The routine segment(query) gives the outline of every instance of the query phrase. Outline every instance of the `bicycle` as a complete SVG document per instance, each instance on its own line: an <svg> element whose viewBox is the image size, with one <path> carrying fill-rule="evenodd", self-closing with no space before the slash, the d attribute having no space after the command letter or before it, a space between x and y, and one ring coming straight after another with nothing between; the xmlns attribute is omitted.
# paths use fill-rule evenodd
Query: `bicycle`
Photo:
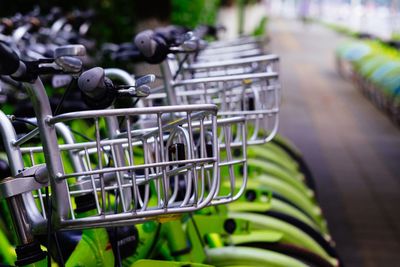
<svg viewBox="0 0 400 267"><path fill-rule="evenodd" d="M232 220L240 225L244 225L246 220L242 220L239 218L226 218L223 221L223 216L220 216L225 212L216 212L218 213L214 213L214 214L215 221L220 221L219 226L215 228L216 232L212 233L206 231L208 230L202 230L204 234L205 235L206 235L208 239L207 243L210 247L219 248L212 251L206 251L208 256L209 255L217 255L212 253L217 253L217 251L223 251L229 255L233 256L233 254L229 254L232 252L228 252L229 249L220 247L221 243L229 243L229 240L237 238L238 240L235 241L236 244L249 244L249 241L253 240L252 239L240 240L239 235L232 235L232 233L226 232L227 230L223 227L220 225L221 221L228 222L232 222ZM201 254L205 255L204 254L202 247L204 247L204 243L200 240L202 240L198 233L199 229L199 225L196 224L196 221L207 220L212 218L212 216L208 216L210 215L204 217L204 214L195 214L191 216L195 219L188 218L190 219L186 219L187 221L183 223L185 224L179 223L172 223L165 227L166 228L170 228L177 229L182 227L182 225L187 227L189 230L191 238L190 240L194 240L192 244L198 244L194 246L198 248L193 250L198 252L193 252L194 254L198 253L199 255L195 255L192 257L201 257L200 253ZM224 197L227 197L226 202L230 202L236 198L239 198L240 194L245 193L246 200L248 203L247 199L252 199L251 194L246 194L249 192L254 191L253 189L245 191L242 186L239 190L236 191L240 192L235 196L237 197L232 197L234 191L232 189L234 184L236 183L237 179L232 180L232 179L228 180L228 182L225 186L222 182L221 185L221 189L224 190L228 190L225 192L231 192L224 195ZM198 96L203 94L202 93L201 91L196 93L197 94L192 94L188 95L187 90L184 90L184 87L189 87L190 84L179 84L172 89L176 89L179 86L181 86L182 90L173 90L172 94L173 93L177 93L178 97L178 98L175 99L178 101L185 101L189 102L193 101L197 102L202 103L200 98L202 98ZM269 139L265 137L269 135L269 133L261 135L258 134L257 127L262 128L257 120L251 119L252 116L251 111L249 114L245 114L247 117L247 122L254 123L255 127L254 128L250 128L250 133L254 133L248 136L253 137L253 140L249 139L249 143L254 142L262 142ZM161 249L157 249L157 251L167 251L169 250L171 252L166 252L165 257L170 257L170 259L176 259L176 257L181 257L179 256L175 256L167 254L175 251L171 249L175 246L180 247L184 249L187 249L187 244L184 238L179 241L174 242L174 237L168 237L164 240L166 240L171 243L169 248L162 244L159 245ZM109 206L115 205L115 203L120 204L118 205L123 206L124 201L120 199L123 194L124 190L123 188L118 188L118 185L113 187L113 189L118 191L119 193L117 194L113 193L115 194L111 197L112 199L108 202L111 203ZM137 87L125 86L127 87L122 88L121 86L121 91L125 90L124 93L130 96L136 96L134 95L138 93L141 94L147 94L147 90L143 88L143 91ZM285 260L287 264L289 261L290 263L290 258L286 258L282 255L278 257L278 254L274 254L270 252L264 251L263 252L259 251L259 255L267 255L267 254L272 257L269 263L271 263L275 261L273 259L275 255L280 260L276 260L276 263L284 264ZM259 189L255 190L256 194L260 192L260 200L257 196L258 201L260 201L259 204L265 204L265 197L266 195L268 199L270 195L270 190L257 190ZM264 231L263 233L265 238L266 236L268 240L273 241L274 241L281 239L277 237L278 233L269 230L269 234ZM176 194L175 198L179 195L179 191L176 186L177 182L178 180L179 182L179 176L178 179L176 174L172 180L176 181L172 184L174 185L168 185L172 188L174 188L173 193L174 196ZM285 170L292 174L295 174L295 167L294 165L290 166L290 164L281 164L282 166L280 167L285 167ZM107 244L109 236L106 236L111 234L99 230L99 232L94 235L103 236L103 242ZM230 108L227 104L224 116L228 117L234 115L238 115L233 113L235 113L236 112L232 112L232 104ZM239 255L245 255L245 252L249 252L252 251L257 254L257 250L251 250L239 248L235 248L235 252L239 254L242 250L242 252L243 253ZM254 104L250 102L253 101L254 97L257 93L257 91L253 91L252 95L249 96L246 101L247 101L248 108L252 105ZM298 183L294 183L294 182L288 179L285 181L287 182L298 189L302 189L302 185ZM302 217L305 221L304 217L303 212L298 213L298 209L296 213L295 209L292 208L290 212L293 214L298 214L297 215L298 217ZM99 151L99 149L92 149L93 151L90 152L90 154L88 150L86 158L89 157L89 160L92 156L93 158L92 152L96 155L96 151ZM275 151L279 151L278 153L281 157L282 158L286 158L285 153L281 153L283 152L279 148L275 147ZM210 203L214 202L215 204L224 202L225 201L219 201L222 200L218 198L217 195L214 195L215 199ZM188 74L184 74L190 76L188 77L192 77L193 73L197 69L193 68L188 71L186 70ZM115 132L118 127L115 127L114 130L109 131L112 133L107 134L107 138L111 138ZM149 102L153 101L157 97L152 97L155 95L151 94L149 95L147 101ZM236 171L228 167L226 173L229 173L232 178L232 174ZM231 132L233 133L238 133L237 129L245 129L246 128L242 125L243 126L237 126L236 129ZM225 92L224 96L228 98L226 99L233 99L233 95L228 95L230 94ZM111 152L105 150L107 150L104 146L100 146L100 150L104 150L106 155ZM98 130L99 134L95 134L96 136L101 134L100 133L100 128L104 127L104 125L99 125ZM236 52L240 51L242 48L237 47L232 49ZM250 67L249 69L248 67L248 72L250 73L255 71L255 69ZM95 201L95 205L93 206L99 206L102 201ZM180 256L184 259L188 257L189 258L193 256L189 255L185 255ZM91 116L97 112L89 112L88 111L87 116ZM141 118L145 118L147 114L142 114L137 117ZM281 251L285 252L289 251L288 250L287 246L286 248L281 248ZM213 81L215 82L219 80L216 78L212 78L212 79L208 81ZM143 228L139 227L138 227L140 233L144 232ZM73 208L75 207L69 208L70 209L69 213L73 214ZM279 157L275 158L277 163L281 161ZM215 74L219 74L217 73L221 70L216 70L212 72ZM211 256L215 259L221 259L221 257L217 256L219 257ZM236 85L232 80L232 85L233 89ZM121 225L127 223L127 221L121 221ZM195 128L200 126L195 123L193 126ZM87 252L88 251L90 251L94 252L95 250L88 248ZM92 229L94 230L87 230L92 232L93 233L98 230ZM244 138L242 136L242 145L246 143L247 142L243 142ZM174 150L179 151L179 146L178 146L174 148L176 149ZM182 229L180 230L175 230L175 232L182 232L183 234ZM262 242L262 246L266 246L266 242ZM175 112L172 113L174 113L172 117L176 117L177 116ZM107 129L112 129L112 127L107 125ZM161 203L166 203L165 198L164 201L158 201ZM132 81L125 84L128 84L133 85ZM61 162L67 163L64 158ZM274 158L272 154L268 157L270 158ZM42 148L36 148L38 152ZM262 154L264 153L256 152L254 153L258 154ZM49 193L43 195L49 197ZM291 261L291 263L296 264L296 262L295 261ZM194 83L196 82L191 81L192 85L196 84ZM106 103L102 103L102 105L109 105ZM185 129L182 129L181 132L185 132ZM256 77L250 75L246 77ZM216 97L215 99L222 99L224 98L220 98ZM179 160L175 165L179 165ZM277 249L276 245L275 247L270 249ZM309 221L309 224L312 225L313 223ZM205 75L200 73L196 75ZM83 142L80 140L77 145L79 146L79 142ZM114 122L114 126L118 125L118 122L116 125ZM224 138L228 140L231 138L227 137L229 138ZM68 151L67 147L64 151ZM75 166L79 166L79 164L75 164ZM286 210L288 210L289 205L288 207L287 205ZM239 264L238 260L235 264ZM223 55L228 57L229 52L227 55ZM221 87L224 88L229 88L229 86L227 87ZM108 114L107 112L105 113L100 113L103 114ZM284 145L279 146L284 148ZM190 192L185 195L190 195ZM133 264L139 264L139 263L135 261L136 263ZM187 66L185 66L181 68L183 69ZM38 170L43 170L40 168L38 168ZM262 172L264 171L260 169L261 173ZM190 197L186 197L186 199L189 198L190 200ZM98 88L96 85L94 88ZM219 121L221 125L221 120L219 120ZM233 123L233 120L229 122ZM239 120L235 122L239 123ZM139 134L139 131L135 133ZM192 143L190 141L186 143ZM289 148L288 151L292 151ZM178 170L180 167L182 166L178 166ZM206 209L209 210L213 208L211 208ZM76 256L78 252L74 254ZM110 258L114 257L110 255ZM219 264L225 264L220 262ZM275 198L275 203L277 203L276 200ZM86 245L82 245L81 247L83 246L84 247ZM60 64L64 63L66 62L60 62L62 63ZM206 68L202 67L204 68L202 69L208 69ZM229 112L231 112L232 113L230 115ZM225 260L226 258L228 256L225 256ZM185 234L181 235L183 237L184 235ZM191 253L186 253L189 254L193 254ZM207 57L203 57L203 59L205 58ZM203 64L205 63L201 63L199 64ZM187 123L187 125L191 125L189 124ZM189 131L187 132L191 132L193 131ZM115 138L119 138L118 136ZM93 144L97 142L95 140L95 142ZM100 161L98 160L98 162L102 162ZM151 201L149 198L149 202ZM204 211L202 212L206 212L208 211ZM84 236L88 236L90 235L86 235ZM102 250L100 247L100 251ZM177 263L175 264L179 264L181 263ZM246 150L245 148L243 151ZM81 153L85 154L84 152ZM243 176L242 178L239 179L243 179ZM283 203L287 203L287 200L286 202ZM45 215L46 213L42 214ZM204 221L203 222L202 224L204 224ZM183 241L180 243L178 242ZM227 77L224 78L227 79ZM74 119L74 117L71 118ZM243 121L240 122L243 123ZM145 251L145 249L142 250ZM299 251L296 252L299 253ZM193 63L192 66L194 65ZM232 74L234 73L229 73ZM203 92L204 94L204 89ZM181 98L180 100L178 99ZM112 113L115 114L117 113ZM129 144L128 147L130 146ZM111 194L106 194L109 195ZM165 193L164 196L166 195ZM253 201L254 203L254 198ZM265 212L265 207L264 210ZM154 235L154 230L153 233ZM78 251L80 250L79 248ZM142 263L145 264L147 263Z"/></svg>

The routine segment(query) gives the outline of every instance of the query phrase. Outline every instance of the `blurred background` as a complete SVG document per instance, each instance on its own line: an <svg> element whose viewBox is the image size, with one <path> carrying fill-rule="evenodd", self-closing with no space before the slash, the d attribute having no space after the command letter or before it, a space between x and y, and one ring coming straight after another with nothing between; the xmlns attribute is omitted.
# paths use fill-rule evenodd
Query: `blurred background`
<svg viewBox="0 0 400 267"><path fill-rule="evenodd" d="M56 6L63 10L86 9L96 9L96 24L100 26L108 25L103 30L100 37L127 38L126 34L140 22L154 17L162 22L169 22L189 26L194 26L200 23L212 24L218 20L217 9L232 7L239 2L249 6L256 4L263 2L269 15L278 16L284 16L288 18L295 18L301 16L318 20L328 24L332 24L339 28L343 27L352 31L360 31L376 35L384 39L396 38L400 31L399 17L400 1L396 0L269 0L214 0L204 1L170 0L164 1L158 0L140 1L118 0L89 0L81 1L77 0L65 1L23 0L16 1L1 1L0 16L7 16L18 12L26 13L36 6L41 8L42 12L47 12ZM112 32L116 27L120 27L118 32Z"/></svg>
<svg viewBox="0 0 400 267"><path fill-rule="evenodd" d="M341 0L322 1L324 0L316 1L309 0L301 1L288 1L270 1L271 11L274 14L280 14L288 17L305 16L315 19L339 28L343 27L350 31L357 32L363 32L375 35L382 38L388 39L397 37L399 30L399 1L383 0L376 1L370 0L349 0L345 1Z"/></svg>
<svg viewBox="0 0 400 267"><path fill-rule="evenodd" d="M400 0L266 0L262 1L240 0L79 0L60 1L35 0L0 0L0 17L7 17L19 12L23 14L39 7L44 14L56 6L65 12L72 12L77 9L94 11L89 36L97 41L97 45L107 42L121 43L131 41L134 34L144 29L171 24L193 27L199 24L224 25L226 30L220 34L220 38L229 39L242 34L267 35L265 45L268 51L280 56L283 91L281 125L280 133L290 139L300 148L315 175L320 201L339 252L346 266L400 266L400 133L399 129L400 95Z"/></svg>

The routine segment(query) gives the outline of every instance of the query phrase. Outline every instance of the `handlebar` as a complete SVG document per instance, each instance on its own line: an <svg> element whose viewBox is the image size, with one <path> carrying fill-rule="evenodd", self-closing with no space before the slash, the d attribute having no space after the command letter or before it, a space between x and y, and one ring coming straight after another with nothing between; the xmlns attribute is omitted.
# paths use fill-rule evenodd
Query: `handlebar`
<svg viewBox="0 0 400 267"><path fill-rule="evenodd" d="M170 52L170 50L167 44L161 37L156 35L152 30L146 30L136 35L134 42L137 47L142 54L145 58L147 62L154 64L158 64L165 60L167 56Z"/></svg>
<svg viewBox="0 0 400 267"><path fill-rule="evenodd" d="M83 72L78 79L78 86L82 93L82 97L85 103L92 108L99 109L103 109L110 106L117 97L147 97L150 93L150 88L147 84L154 82L156 76L152 75L147 75L137 79L134 85L119 85L115 86L109 78L105 76L105 72L103 68L99 67L96 67Z"/></svg>
<svg viewBox="0 0 400 267"><path fill-rule="evenodd" d="M100 67L96 67L83 72L80 76L78 80L78 86L82 93L82 97L85 103L92 108L99 109L103 109L108 107L112 104L116 97L117 93L111 80L105 76L104 69Z"/></svg>
<svg viewBox="0 0 400 267"><path fill-rule="evenodd" d="M170 38L173 34L162 34L155 32L151 30L146 30L136 35L134 42L138 49L144 57L147 62L154 64L160 63L165 60L169 53L186 53L197 52L205 47L207 43L196 36L191 32L187 32L181 35L179 41L176 36L173 42ZM178 47L175 45L179 45Z"/></svg>
<svg viewBox="0 0 400 267"><path fill-rule="evenodd" d="M20 60L19 56L9 47L5 44L0 42L0 75L10 75L14 80L33 82L39 75L44 74L73 73L77 73L81 71L82 63L80 59L76 58L76 56L82 56L86 54L86 51L84 47L80 45L70 45L57 48L54 54L55 58L43 58L33 61L26 61Z"/></svg>
<svg viewBox="0 0 400 267"><path fill-rule="evenodd" d="M82 73L78 80L78 85L82 92L91 97L99 97L103 96L106 92L107 91L107 87L111 85L112 87L112 83L105 75L104 69L100 67L96 67Z"/></svg>
<svg viewBox="0 0 400 267"><path fill-rule="evenodd" d="M10 48L4 44L0 42L0 74L3 75L11 75L17 72L20 67L20 60L18 55Z"/></svg>

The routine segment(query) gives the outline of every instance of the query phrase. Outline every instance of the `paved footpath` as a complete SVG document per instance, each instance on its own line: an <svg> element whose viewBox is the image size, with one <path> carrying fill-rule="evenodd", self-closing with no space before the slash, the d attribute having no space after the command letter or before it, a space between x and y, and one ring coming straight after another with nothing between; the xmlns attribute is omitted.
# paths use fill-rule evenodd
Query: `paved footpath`
<svg viewBox="0 0 400 267"><path fill-rule="evenodd" d="M283 97L281 127L281 133L294 141L303 152L317 179L320 202L328 220L331 231L338 245L338 250L347 266L387 267L400 266L400 127L395 127L384 114L378 110L349 83L340 78L335 71L334 62L334 48L344 38L318 25L303 25L295 21L275 19L271 21L269 27L272 38L271 49L281 56L281 66L283 86Z"/></svg>

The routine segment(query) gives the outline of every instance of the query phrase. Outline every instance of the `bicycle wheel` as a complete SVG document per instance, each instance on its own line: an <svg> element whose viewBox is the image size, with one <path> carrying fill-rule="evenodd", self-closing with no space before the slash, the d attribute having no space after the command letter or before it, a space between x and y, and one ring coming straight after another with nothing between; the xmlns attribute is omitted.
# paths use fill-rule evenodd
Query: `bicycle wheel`
<svg viewBox="0 0 400 267"><path fill-rule="evenodd" d="M207 250L208 261L207 263L211 264L217 267L240 266L254 266L277 267L303 267L308 266L303 263L297 260L286 255L281 254L276 252L265 250L257 248L241 247L225 247L221 248L216 248Z"/></svg>
<svg viewBox="0 0 400 267"><path fill-rule="evenodd" d="M290 244L277 243L257 242L251 243L244 243L239 245L243 246L264 249L280 253L297 259L305 263L309 266L327 267L331 267L335 266L328 261L317 254Z"/></svg>

